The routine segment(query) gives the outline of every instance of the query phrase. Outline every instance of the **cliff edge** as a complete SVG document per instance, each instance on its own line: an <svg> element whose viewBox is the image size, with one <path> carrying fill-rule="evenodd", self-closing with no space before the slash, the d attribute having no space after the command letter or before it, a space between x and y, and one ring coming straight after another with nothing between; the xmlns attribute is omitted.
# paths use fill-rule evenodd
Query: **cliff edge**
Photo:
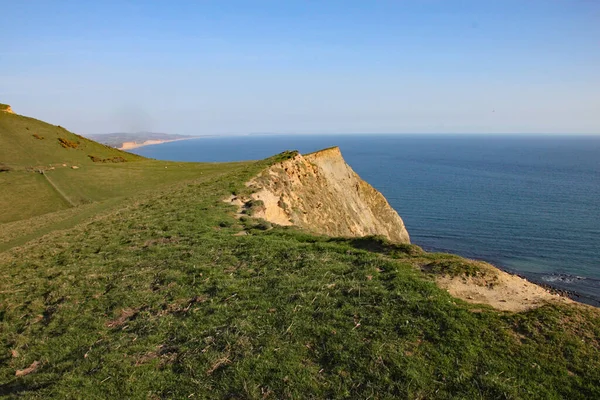
<svg viewBox="0 0 600 400"><path fill-rule="evenodd" d="M395 243L410 243L409 235L400 216L389 204L383 195L358 176L345 161L338 146L304 155L296 154L291 158L274 164L246 184L254 191L250 199L231 198L231 201L241 206L253 204L252 215L280 225L294 225L316 233L333 236L354 237L373 235L382 235Z"/></svg>
<svg viewBox="0 0 600 400"><path fill-rule="evenodd" d="M0 111L3 112L9 113L13 114L14 113L10 105L6 104L4 104L0 103Z"/></svg>

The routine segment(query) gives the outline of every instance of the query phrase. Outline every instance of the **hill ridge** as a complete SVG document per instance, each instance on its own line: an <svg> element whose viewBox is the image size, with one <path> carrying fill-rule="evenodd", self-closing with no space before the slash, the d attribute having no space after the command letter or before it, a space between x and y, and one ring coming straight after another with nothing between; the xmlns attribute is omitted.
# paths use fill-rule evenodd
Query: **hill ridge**
<svg viewBox="0 0 600 400"><path fill-rule="evenodd" d="M13 113L14 113L10 105L6 104L0 103L0 112Z"/></svg>
<svg viewBox="0 0 600 400"><path fill-rule="evenodd" d="M93 156L100 160L115 159L119 157L124 161L131 161L142 160L143 157L115 149L101 144L77 134L73 133L58 125L54 125L32 118L13 113L0 113L0 163L21 169L32 168L45 168L57 164L69 163L88 164L94 163Z"/></svg>

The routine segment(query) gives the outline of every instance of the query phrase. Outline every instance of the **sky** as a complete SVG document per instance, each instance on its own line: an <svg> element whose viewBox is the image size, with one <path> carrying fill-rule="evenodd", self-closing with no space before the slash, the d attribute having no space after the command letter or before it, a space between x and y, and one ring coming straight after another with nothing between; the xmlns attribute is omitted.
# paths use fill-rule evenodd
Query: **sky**
<svg viewBox="0 0 600 400"><path fill-rule="evenodd" d="M600 134L600 0L538 0L292 1L120 1L0 0L0 103L9 103L17 113L54 123L81 134L146 131L188 134L300 133L533 133Z"/></svg>

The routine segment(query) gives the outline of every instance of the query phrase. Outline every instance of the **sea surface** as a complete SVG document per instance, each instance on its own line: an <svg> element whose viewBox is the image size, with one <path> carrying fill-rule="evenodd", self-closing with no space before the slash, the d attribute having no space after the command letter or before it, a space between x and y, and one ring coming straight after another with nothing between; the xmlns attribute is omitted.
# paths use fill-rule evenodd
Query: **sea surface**
<svg viewBox="0 0 600 400"><path fill-rule="evenodd" d="M384 194L403 219L413 242L427 250L448 252L486 261L534 281L572 292L579 300L600 306L600 136L380 135L256 135L201 138L144 147L133 150L137 154L158 159L184 161L228 161L261 159L285 150L298 150L305 153L332 146L339 146L346 161L360 176Z"/></svg>

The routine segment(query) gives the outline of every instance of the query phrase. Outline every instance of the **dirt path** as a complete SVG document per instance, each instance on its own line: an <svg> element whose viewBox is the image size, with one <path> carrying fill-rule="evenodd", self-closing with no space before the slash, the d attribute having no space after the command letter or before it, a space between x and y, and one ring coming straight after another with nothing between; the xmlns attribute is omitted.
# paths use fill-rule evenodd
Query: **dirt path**
<svg viewBox="0 0 600 400"><path fill-rule="evenodd" d="M56 192L69 204L73 207L77 206L59 187L46 175L44 171L41 171L41 173Z"/></svg>

